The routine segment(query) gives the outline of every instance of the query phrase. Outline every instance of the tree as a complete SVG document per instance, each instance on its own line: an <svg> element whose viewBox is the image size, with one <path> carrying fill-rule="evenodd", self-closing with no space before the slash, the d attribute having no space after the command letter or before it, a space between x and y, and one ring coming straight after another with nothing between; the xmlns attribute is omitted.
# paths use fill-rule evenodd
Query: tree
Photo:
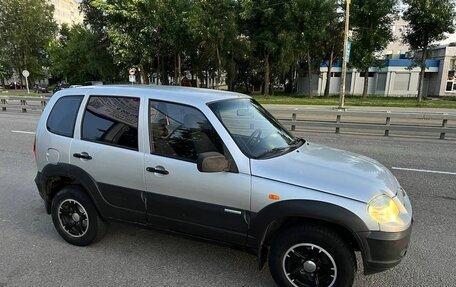
<svg viewBox="0 0 456 287"><path fill-rule="evenodd" d="M0 0L0 40L0 49L2 56L3 65L10 67L18 73L25 69L31 71L31 77L36 79L41 76L43 72L42 68L46 62L46 49L51 39L55 36L55 32L57 27L53 19L53 6L46 1L36 0Z"/></svg>
<svg viewBox="0 0 456 287"><path fill-rule="evenodd" d="M285 25L284 19L286 15L286 10L287 6L282 0L241 0L241 20L242 18L245 36L248 36L254 47L258 56L263 59L263 72L264 76L263 91L263 95L269 96L270 92L271 73L270 66L271 55L275 54L280 44L280 39L276 36L280 34L285 30L284 23Z"/></svg>
<svg viewBox="0 0 456 287"><path fill-rule="evenodd" d="M337 16L337 9L338 3L334 0L291 0L290 18L290 22L295 33L296 46L294 51L302 51L297 55L301 60L305 58L306 62L308 79L308 96L312 98L312 77L316 64L319 68L323 56L322 49L327 36L328 30Z"/></svg>
<svg viewBox="0 0 456 287"><path fill-rule="evenodd" d="M240 51L242 44L238 38L237 7L236 3L232 0L197 0L193 2L191 15L189 21L189 27L193 40L198 52L197 59L197 67L207 66L205 68L214 71L216 75L216 82L218 83L222 74L222 70L226 71L227 75L229 89L233 89L235 79L236 59Z"/></svg>
<svg viewBox="0 0 456 287"><path fill-rule="evenodd" d="M397 0L353 0L352 5L351 22L354 32L352 47L351 65L364 73L364 87L362 97L366 98L368 94L369 67L381 67L384 61L380 60L378 54L385 49L388 44L393 40L392 25L395 19Z"/></svg>
<svg viewBox="0 0 456 287"><path fill-rule="evenodd" d="M424 78L426 67L426 60L429 54L430 45L435 42L446 39L446 33L455 33L455 3L451 0L403 0L407 7L403 16L404 20L408 21L409 25L403 39L405 43L408 43L413 50L421 50L421 59L414 59L421 69L419 79L417 99L420 103L422 99Z"/></svg>
<svg viewBox="0 0 456 287"><path fill-rule="evenodd" d="M325 54L324 59L327 60L327 74L325 87L324 94L325 98L329 96L331 81L332 68L335 60L340 57L343 49L344 33L344 23L341 19L339 13L335 13L334 18L330 19L329 24L326 29L326 36L324 42L324 52Z"/></svg>
<svg viewBox="0 0 456 287"><path fill-rule="evenodd" d="M118 68L114 65L112 57L108 52L102 42L104 40L99 38L99 34L88 29L81 25L76 25L70 28L65 25L62 25L59 38L52 42L49 47L49 53L50 71L53 76L57 78L64 79L71 83L77 83L82 84L86 81L91 80L113 82L119 78Z"/></svg>
<svg viewBox="0 0 456 287"><path fill-rule="evenodd" d="M152 0L112 0L108 1L102 0L92 0L91 6L101 11L106 17L106 29L110 43L109 49L115 62L120 65L131 67L136 65L139 69L145 84L149 84L149 77L152 65L153 58L159 48L157 44L157 34L160 32L156 30L156 1Z"/></svg>

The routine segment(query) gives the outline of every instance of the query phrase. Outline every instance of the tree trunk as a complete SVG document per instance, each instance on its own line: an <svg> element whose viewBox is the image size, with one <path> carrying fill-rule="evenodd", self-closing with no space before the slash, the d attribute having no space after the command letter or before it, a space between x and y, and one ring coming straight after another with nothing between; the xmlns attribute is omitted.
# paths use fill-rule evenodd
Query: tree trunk
<svg viewBox="0 0 456 287"><path fill-rule="evenodd" d="M174 56L174 85L180 85L179 79L180 77L180 55L181 54L177 53Z"/></svg>
<svg viewBox="0 0 456 287"><path fill-rule="evenodd" d="M161 64L160 57L158 54L157 59L157 70L156 79L156 83L158 86L161 78Z"/></svg>
<svg viewBox="0 0 456 287"><path fill-rule="evenodd" d="M269 96L270 94L269 88L270 86L270 75L269 56L269 52L266 48L264 51L264 70L265 68L264 75L264 84L263 95L265 96Z"/></svg>
<svg viewBox="0 0 456 287"><path fill-rule="evenodd" d="M161 63L161 69L160 67L161 73L161 84L164 85L169 85L169 81L167 72L165 70L165 58L166 57L162 56ZM167 59L169 60L169 58ZM169 61L167 62L169 63Z"/></svg>
<svg viewBox="0 0 456 287"><path fill-rule="evenodd" d="M150 83L149 78L149 74L150 68L149 70L148 64L141 64L140 67L141 71L140 71L142 79L143 79L145 85L148 85Z"/></svg>
<svg viewBox="0 0 456 287"><path fill-rule="evenodd" d="M421 61L421 69L419 77L417 102L422 102L424 79L426 67L425 61L427 56L427 44L426 46L423 50Z"/></svg>
<svg viewBox="0 0 456 287"><path fill-rule="evenodd" d="M312 66L310 54L309 50L307 54L308 66L308 95L311 99L313 97L312 84Z"/></svg>
<svg viewBox="0 0 456 287"><path fill-rule="evenodd" d="M220 52L218 44L216 45L217 63L216 78L216 82L217 86L219 86L221 81L221 69L222 63L221 59Z"/></svg>
<svg viewBox="0 0 456 287"><path fill-rule="evenodd" d="M369 72L367 68L364 73L364 85L362 97L364 99L366 99L368 95L368 88L369 76Z"/></svg>
<svg viewBox="0 0 456 287"><path fill-rule="evenodd" d="M334 58L334 46L332 46L332 47L328 64L328 68L327 75L326 83L325 87L324 96L327 97L329 96L330 87L331 79L331 75Z"/></svg>
<svg viewBox="0 0 456 287"><path fill-rule="evenodd" d="M181 55L182 54L178 53L177 58L178 78L177 77L178 81L178 86L181 86L182 80L181 63Z"/></svg>

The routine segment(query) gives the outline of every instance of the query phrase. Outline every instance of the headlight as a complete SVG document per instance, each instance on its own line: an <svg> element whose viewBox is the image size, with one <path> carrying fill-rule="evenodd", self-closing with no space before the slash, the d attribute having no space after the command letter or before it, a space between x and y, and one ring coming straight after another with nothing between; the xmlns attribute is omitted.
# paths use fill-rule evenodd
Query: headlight
<svg viewBox="0 0 456 287"><path fill-rule="evenodd" d="M391 223L398 222L399 209L393 199L386 195L380 195L375 197L369 202L368 207L368 213L373 219L379 223Z"/></svg>

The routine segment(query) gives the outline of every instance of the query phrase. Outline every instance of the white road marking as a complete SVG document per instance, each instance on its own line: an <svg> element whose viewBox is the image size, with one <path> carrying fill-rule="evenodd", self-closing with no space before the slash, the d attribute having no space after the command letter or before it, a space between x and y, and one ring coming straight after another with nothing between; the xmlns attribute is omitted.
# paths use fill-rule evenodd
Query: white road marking
<svg viewBox="0 0 456 287"><path fill-rule="evenodd" d="M440 171L430 170L418 169L408 168L392 167L393 170L411 171L418 172L428 173L443 174L452 175L456 175L456 172L452 172Z"/></svg>
<svg viewBox="0 0 456 287"><path fill-rule="evenodd" d="M30 134L35 135L35 132L25 131L11 130L11 132L15 133Z"/></svg>

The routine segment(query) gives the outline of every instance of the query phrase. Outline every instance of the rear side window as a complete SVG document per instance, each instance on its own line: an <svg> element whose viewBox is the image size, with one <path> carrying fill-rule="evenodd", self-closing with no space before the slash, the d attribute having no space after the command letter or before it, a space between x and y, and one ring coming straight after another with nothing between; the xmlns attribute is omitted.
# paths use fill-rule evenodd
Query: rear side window
<svg viewBox="0 0 456 287"><path fill-rule="evenodd" d="M73 137L74 128L77 115L83 96L66 96L59 99L55 104L48 118L47 123L47 129L52 133L68 137Z"/></svg>
<svg viewBox="0 0 456 287"><path fill-rule="evenodd" d="M92 96L89 100L84 115L82 125L81 138L85 140L125 148L134 150L138 150L138 122L140 98L124 97Z"/></svg>

